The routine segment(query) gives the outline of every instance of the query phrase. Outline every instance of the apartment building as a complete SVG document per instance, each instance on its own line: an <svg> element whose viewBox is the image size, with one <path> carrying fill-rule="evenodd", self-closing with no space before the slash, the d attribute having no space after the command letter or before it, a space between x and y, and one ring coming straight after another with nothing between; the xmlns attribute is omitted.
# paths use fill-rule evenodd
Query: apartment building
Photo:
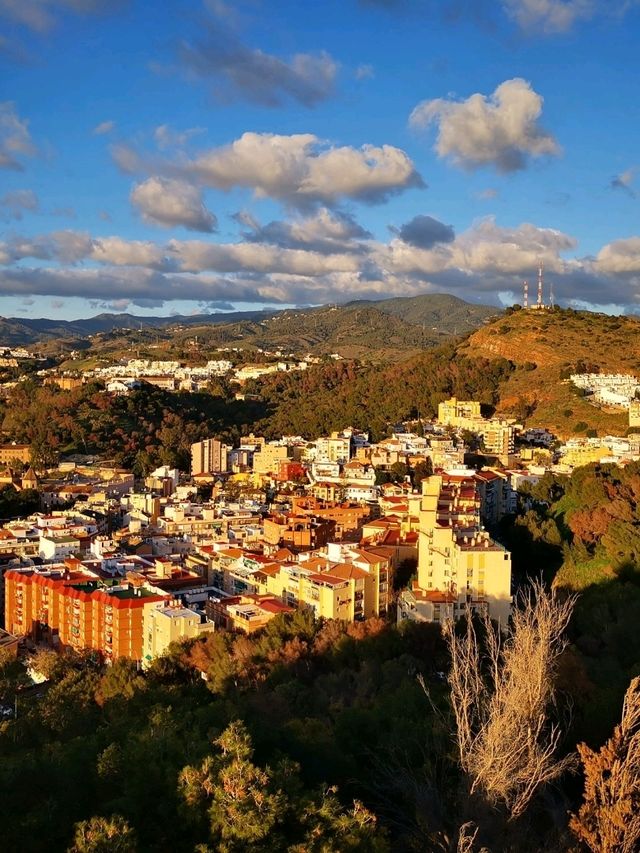
<svg viewBox="0 0 640 853"><path fill-rule="evenodd" d="M480 522L480 498L474 478L435 475L423 480L419 519L418 578L411 589L402 592L398 605L398 618L422 621L437 621L461 616L467 608L488 612L492 618L506 625L511 611L511 557L509 552L491 538Z"/></svg>
<svg viewBox="0 0 640 853"><path fill-rule="evenodd" d="M215 625L202 614L183 606L177 601L170 601L167 605L162 604L145 608L143 612L143 654L142 663L144 667L148 667L153 659L164 654L172 642L179 642L190 639L194 639L204 633L208 633L214 630Z"/></svg>
<svg viewBox="0 0 640 853"><path fill-rule="evenodd" d="M65 565L46 569L16 569L5 572L5 628L15 636L28 636L38 641L46 641L55 646L97 650L107 662L123 657L138 661L144 658L143 644L145 611L168 600L169 596L149 587L117 582L106 583L95 575L86 571L71 571Z"/></svg>
<svg viewBox="0 0 640 853"><path fill-rule="evenodd" d="M245 633L250 634L266 626L270 620L281 614L294 612L293 608L285 604L278 597L268 594L247 594L238 596L220 597L213 597L207 603L206 610L209 617L216 625L227 630L240 630Z"/></svg>
<svg viewBox="0 0 640 853"><path fill-rule="evenodd" d="M231 448L217 439L206 439L202 441L195 443L191 446L191 472L192 476L204 474L217 474L226 472L228 469L228 454Z"/></svg>
<svg viewBox="0 0 640 853"><path fill-rule="evenodd" d="M259 451L254 453L253 458L253 469L254 473L264 476L268 476L276 474L279 470L279 466L282 461L286 461L289 457L289 448L285 445L277 443L268 443L261 446Z"/></svg>
<svg viewBox="0 0 640 853"><path fill-rule="evenodd" d="M315 442L316 448L316 461L321 462L344 463L348 462L351 457L351 437L334 432L330 437L324 437L320 438Z"/></svg>
<svg viewBox="0 0 640 853"><path fill-rule="evenodd" d="M453 397L439 404L438 409L438 421L440 424L457 427L464 426L464 422L471 419L479 419L482 417L481 412L481 404L476 401L462 401Z"/></svg>
<svg viewBox="0 0 640 853"><path fill-rule="evenodd" d="M271 545L279 545L290 548L296 551L322 547L334 537L336 524L332 519L306 515L283 514L270 516L264 519L263 526L263 537L265 542Z"/></svg>

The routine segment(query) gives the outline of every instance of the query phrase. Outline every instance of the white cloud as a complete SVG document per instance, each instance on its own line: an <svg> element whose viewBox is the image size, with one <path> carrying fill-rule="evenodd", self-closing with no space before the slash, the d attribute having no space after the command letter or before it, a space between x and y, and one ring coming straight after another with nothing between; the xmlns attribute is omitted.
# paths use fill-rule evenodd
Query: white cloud
<svg viewBox="0 0 640 853"><path fill-rule="evenodd" d="M357 272L359 268L359 259L354 254L323 254L316 252L293 249L285 249L275 246L254 243L216 244L197 241L181 241L171 240L168 245L169 252L176 258L181 270L188 272L211 271L229 273L237 272L270 274L277 273L309 277L319 276L332 272Z"/></svg>
<svg viewBox="0 0 640 853"><path fill-rule="evenodd" d="M603 273L624 274L629 273L640 274L640 237L635 237L617 240L605 245L599 252L596 258L596 266Z"/></svg>
<svg viewBox="0 0 640 853"><path fill-rule="evenodd" d="M560 154L560 148L554 137L543 129L538 122L542 111L543 99L524 79L514 78L500 84L492 95L474 94L464 101L440 99L423 101L411 112L410 125L420 128L434 123L439 127L435 149L440 157L451 159L455 165L469 169L492 166L501 172L509 172L525 168L529 157L554 156Z"/></svg>
<svg viewBox="0 0 640 853"><path fill-rule="evenodd" d="M243 239L253 242L273 244L286 248L306 249L323 253L360 252L364 249L360 241L369 239L372 235L358 224L353 217L343 212L335 212L323 207L312 215L290 221L273 221L263 226L247 213L236 214L235 218L247 229L242 233Z"/></svg>
<svg viewBox="0 0 640 853"><path fill-rule="evenodd" d="M185 181L160 177L151 177L133 188L130 198L132 203L140 212L146 221L163 226L182 226L192 231L213 232L217 225L216 217L206 208L200 190Z"/></svg>
<svg viewBox="0 0 640 853"><path fill-rule="evenodd" d="M132 241L117 237L94 238L87 247L85 257L103 264L112 264L116 266L137 266L157 269L173 265L167 259L165 249L152 241Z"/></svg>
<svg viewBox="0 0 640 853"><path fill-rule="evenodd" d="M95 237L80 231L58 231L33 237L10 236L0 246L0 294L61 297L77 296L109 302L125 299L147 307L176 299L211 301L300 304L316 304L350 299L413 295L432 292L449 292L474 301L498 302L501 294L520 294L522 279L534 280L539 262L544 261L547 278L561 304L573 304L576 299L592 305L640 306L640 236L614 241L603 247L595 258L574 256L578 247L575 238L558 230L524 222L516 227L499 226L492 217L480 219L455 237L447 228L438 229L446 241L432 242L436 229L432 221L412 220L411 224L423 246L397 238L385 243L375 241L352 220L345 220L324 209L311 216L261 226L246 214L237 219L254 234L269 232L269 238L239 243L215 243L203 240L137 241L114 236ZM31 269L24 262L28 257L41 261Z"/></svg>
<svg viewBox="0 0 640 853"><path fill-rule="evenodd" d="M247 132L229 145L211 150L181 168L206 185L225 190L238 186L251 187L257 197L271 197L302 206L315 203L333 204L345 197L372 203L380 201L405 189L424 185L411 160L405 152L392 146L333 147L325 145L313 134L276 135Z"/></svg>
<svg viewBox="0 0 640 853"><path fill-rule="evenodd" d="M638 0L502 0L502 7L510 19L524 32L530 35L534 34L553 35L569 32L577 23L590 20L598 16L608 16L620 19L631 9L638 6Z"/></svg>
<svg viewBox="0 0 640 853"><path fill-rule="evenodd" d="M0 102L0 167L19 171L23 170L22 158L35 156L37 150L31 138L27 120L20 117L17 113L13 101Z"/></svg>
<svg viewBox="0 0 640 853"><path fill-rule="evenodd" d="M114 120L105 120L94 127L92 131L93 135L105 135L110 133L115 129L116 123Z"/></svg>
<svg viewBox="0 0 640 853"><path fill-rule="evenodd" d="M569 31L577 21L590 19L595 13L597 4L592 0L503 0L503 5L509 17L513 19L520 28L528 32L559 33Z"/></svg>

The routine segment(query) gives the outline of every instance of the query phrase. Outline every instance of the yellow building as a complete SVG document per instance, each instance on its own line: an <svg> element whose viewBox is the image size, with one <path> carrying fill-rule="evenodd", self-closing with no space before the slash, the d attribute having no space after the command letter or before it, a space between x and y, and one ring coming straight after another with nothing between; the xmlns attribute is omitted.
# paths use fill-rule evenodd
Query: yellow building
<svg viewBox="0 0 640 853"><path fill-rule="evenodd" d="M398 606L399 619L412 619L418 621L437 621L447 618L458 618L468 609L487 611L492 618L506 625L511 611L511 554L490 537L480 524L480 500L475 482L470 478L436 475L423 480L420 516L418 563L418 579L413 588L401 594Z"/></svg>
<svg viewBox="0 0 640 853"><path fill-rule="evenodd" d="M573 468L579 467L598 462L602 459L611 456L611 450L607 447L603 445L595 445L587 443L584 444L568 445L566 451L561 458L561 462Z"/></svg>
<svg viewBox="0 0 640 853"><path fill-rule="evenodd" d="M178 602L172 601L166 606L145 608L143 624L143 666L148 667L153 659L165 653L171 643L194 638L214 630L214 623L207 621L203 622L199 614L194 611L181 606Z"/></svg>
<svg viewBox="0 0 640 853"><path fill-rule="evenodd" d="M635 399L630 401L629 412L629 427L636 427L640 426L640 400Z"/></svg>
<svg viewBox="0 0 640 853"><path fill-rule="evenodd" d="M332 564L320 558L315 558L303 563L275 565L253 575L261 593L269 592L291 607L305 607L311 609L317 618L338 619L351 622L365 619L376 614L376 579L374 575L351 563Z"/></svg>
<svg viewBox="0 0 640 853"><path fill-rule="evenodd" d="M439 423L456 427L463 426L462 421L481 418L481 404L476 401L461 401L453 397L439 404L438 409L438 419Z"/></svg>

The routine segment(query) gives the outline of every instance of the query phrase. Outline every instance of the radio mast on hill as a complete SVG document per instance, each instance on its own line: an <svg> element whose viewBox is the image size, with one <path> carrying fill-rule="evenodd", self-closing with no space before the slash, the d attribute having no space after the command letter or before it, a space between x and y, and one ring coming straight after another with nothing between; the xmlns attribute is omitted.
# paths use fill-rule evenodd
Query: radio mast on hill
<svg viewBox="0 0 640 853"><path fill-rule="evenodd" d="M537 309L543 309L543 294L544 272L544 268L543 263L541 260L538 270L538 278L537 301Z"/></svg>
<svg viewBox="0 0 640 853"><path fill-rule="evenodd" d="M528 281L525 280L523 283L523 305L524 309L528 309Z"/></svg>

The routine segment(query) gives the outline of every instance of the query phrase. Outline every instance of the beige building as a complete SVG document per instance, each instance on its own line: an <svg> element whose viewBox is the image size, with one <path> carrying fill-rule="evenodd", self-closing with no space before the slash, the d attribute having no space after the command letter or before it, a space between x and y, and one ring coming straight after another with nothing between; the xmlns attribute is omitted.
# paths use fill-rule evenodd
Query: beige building
<svg viewBox="0 0 640 853"><path fill-rule="evenodd" d="M351 456L351 441L349 437L341 436L338 432L333 432L329 438L324 437L316 440L316 458L316 462L344 463L348 462Z"/></svg>
<svg viewBox="0 0 640 853"><path fill-rule="evenodd" d="M30 453L31 447L27 444L5 444L0 446L0 464L6 464L18 460L25 464L30 462Z"/></svg>
<svg viewBox="0 0 640 853"><path fill-rule="evenodd" d="M491 617L506 625L511 611L511 554L490 537L480 524L480 499L476 484L472 478L448 478L444 475L435 475L423 480L420 511L418 577L412 589L402 592L398 605L398 618L420 621L438 621L462 616L467 609L487 611Z"/></svg>
<svg viewBox="0 0 640 853"><path fill-rule="evenodd" d="M191 445L191 472L192 476L203 474L214 474L226 472L228 469L228 453L231 448L217 439L207 439Z"/></svg>
<svg viewBox="0 0 640 853"><path fill-rule="evenodd" d="M640 427L640 400L636 399L630 400L629 411L629 427Z"/></svg>
<svg viewBox="0 0 640 853"><path fill-rule="evenodd" d="M143 621L143 666L148 666L153 659L165 653L171 643L196 638L202 634L213 631L215 626L212 622L208 621L203 622L199 614L194 611L181 606L178 602L174 601L165 606L151 607L145 609Z"/></svg>
<svg viewBox="0 0 640 853"><path fill-rule="evenodd" d="M265 476L274 474L278 472L280 461L287 460L289 452L287 445L271 444L269 443L262 446L259 452L256 452L253 457L253 472L259 475Z"/></svg>

